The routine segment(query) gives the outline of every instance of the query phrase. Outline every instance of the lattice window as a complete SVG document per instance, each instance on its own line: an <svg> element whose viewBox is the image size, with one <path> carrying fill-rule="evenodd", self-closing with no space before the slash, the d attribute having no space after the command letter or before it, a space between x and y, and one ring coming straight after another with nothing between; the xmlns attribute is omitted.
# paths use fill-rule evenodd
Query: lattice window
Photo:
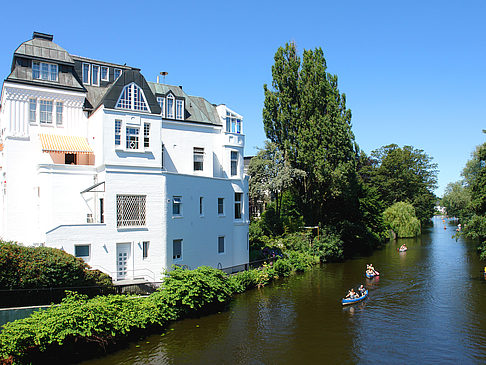
<svg viewBox="0 0 486 365"><path fill-rule="evenodd" d="M52 122L53 101L41 100L40 101L40 122L42 123L51 124Z"/></svg>
<svg viewBox="0 0 486 365"><path fill-rule="evenodd" d="M117 227L127 227L146 226L146 195L117 195Z"/></svg>
<svg viewBox="0 0 486 365"><path fill-rule="evenodd" d="M121 145L121 125L122 121L120 120L115 120L115 144L116 146Z"/></svg>
<svg viewBox="0 0 486 365"><path fill-rule="evenodd" d="M63 103L61 102L56 102L56 124L58 125L62 125L63 123Z"/></svg>
<svg viewBox="0 0 486 365"><path fill-rule="evenodd" d="M165 117L165 98L163 97L157 97L157 102L158 102L161 109L161 113L162 117Z"/></svg>
<svg viewBox="0 0 486 365"><path fill-rule="evenodd" d="M144 123L144 148L149 148L150 146L150 124L148 123Z"/></svg>
<svg viewBox="0 0 486 365"><path fill-rule="evenodd" d="M174 118L174 96L170 94L167 97L167 118Z"/></svg>
<svg viewBox="0 0 486 365"><path fill-rule="evenodd" d="M143 111L149 111L146 100L143 93L142 89L137 85L135 83L131 83L124 88L116 105L116 108L136 110Z"/></svg>
<svg viewBox="0 0 486 365"><path fill-rule="evenodd" d="M30 100L29 98L29 121L33 123L37 122L36 121L36 120L37 100L35 98L31 98Z"/></svg>
<svg viewBox="0 0 486 365"><path fill-rule="evenodd" d="M233 176L237 175L238 171L238 152L235 151L231 151L231 176Z"/></svg>
<svg viewBox="0 0 486 365"><path fill-rule="evenodd" d="M176 100L176 119L182 120L184 116L184 101L182 100Z"/></svg>
<svg viewBox="0 0 486 365"><path fill-rule="evenodd" d="M138 149L139 147L139 128L127 127L126 130L126 148L129 149Z"/></svg>
<svg viewBox="0 0 486 365"><path fill-rule="evenodd" d="M194 147L193 150L193 154L194 164L193 162L194 171L203 171L204 153L204 148Z"/></svg>

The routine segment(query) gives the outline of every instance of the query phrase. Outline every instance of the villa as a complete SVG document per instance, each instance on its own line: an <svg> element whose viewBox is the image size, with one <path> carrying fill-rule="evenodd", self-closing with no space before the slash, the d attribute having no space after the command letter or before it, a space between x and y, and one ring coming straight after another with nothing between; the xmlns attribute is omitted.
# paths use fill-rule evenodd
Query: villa
<svg viewBox="0 0 486 365"><path fill-rule="evenodd" d="M186 94L182 87L147 81L138 68L72 55L52 41L54 36L35 32L32 39L21 44L14 52L11 70L2 87L0 117L0 237L27 245L42 245L58 248L83 259L93 268L107 273L115 280L160 280L164 270L175 264L193 268L203 265L236 271L248 262L249 246L248 179L243 170L244 141L242 116L223 104L215 105L202 98Z"/></svg>

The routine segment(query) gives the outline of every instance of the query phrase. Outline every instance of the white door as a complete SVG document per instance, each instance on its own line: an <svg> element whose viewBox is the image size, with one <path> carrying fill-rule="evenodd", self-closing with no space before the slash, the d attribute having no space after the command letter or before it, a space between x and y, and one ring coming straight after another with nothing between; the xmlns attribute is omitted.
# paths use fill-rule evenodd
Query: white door
<svg viewBox="0 0 486 365"><path fill-rule="evenodd" d="M126 279L128 270L130 254L130 248L131 244L129 243L117 243L117 280L121 280Z"/></svg>

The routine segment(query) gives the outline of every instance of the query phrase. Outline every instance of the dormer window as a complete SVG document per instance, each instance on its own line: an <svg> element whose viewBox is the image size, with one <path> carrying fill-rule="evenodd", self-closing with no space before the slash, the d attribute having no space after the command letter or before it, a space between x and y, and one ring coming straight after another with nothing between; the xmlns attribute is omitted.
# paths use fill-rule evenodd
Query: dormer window
<svg viewBox="0 0 486 365"><path fill-rule="evenodd" d="M91 65L87 63L83 63L82 68L82 76L83 84L90 84L91 66Z"/></svg>
<svg viewBox="0 0 486 365"><path fill-rule="evenodd" d="M144 95L143 91L139 86L134 83L132 83L126 86L125 86L120 96L116 105L116 108L150 112Z"/></svg>
<svg viewBox="0 0 486 365"><path fill-rule="evenodd" d="M92 85L95 86L99 86L100 84L100 76L99 69L100 71L100 66L96 65L92 65Z"/></svg>
<svg viewBox="0 0 486 365"><path fill-rule="evenodd" d="M176 101L176 119L181 120L185 119L184 118L184 101L179 99L177 100Z"/></svg>
<svg viewBox="0 0 486 365"><path fill-rule="evenodd" d="M109 81L109 68L105 66L101 66L101 80L104 81Z"/></svg>
<svg viewBox="0 0 486 365"><path fill-rule="evenodd" d="M116 80L121 76L122 72L122 70L120 69L114 69L114 80Z"/></svg>
<svg viewBox="0 0 486 365"><path fill-rule="evenodd" d="M232 133L236 133L238 134L242 133L241 119L234 114L227 111L226 116L226 131Z"/></svg>
<svg viewBox="0 0 486 365"><path fill-rule="evenodd" d="M157 102L158 102L161 109L161 115L164 119L165 115L165 98L163 97L157 97Z"/></svg>
<svg viewBox="0 0 486 365"><path fill-rule="evenodd" d="M174 96L171 94L170 93L167 97L167 118L174 118Z"/></svg>
<svg viewBox="0 0 486 365"><path fill-rule="evenodd" d="M33 61L32 66L32 78L37 79L51 81L58 81L58 64L53 64L41 62Z"/></svg>

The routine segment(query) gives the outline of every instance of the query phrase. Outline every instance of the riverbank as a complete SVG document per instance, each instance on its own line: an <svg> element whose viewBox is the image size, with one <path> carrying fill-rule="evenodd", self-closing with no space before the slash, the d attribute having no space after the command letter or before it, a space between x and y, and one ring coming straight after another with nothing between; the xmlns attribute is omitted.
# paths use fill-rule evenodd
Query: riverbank
<svg viewBox="0 0 486 365"><path fill-rule="evenodd" d="M105 351L133 334L139 335L146 329L147 334L161 329L172 321L210 311L228 303L236 293L241 293L251 288L264 286L276 279L297 272L303 272L320 262L315 256L297 252L287 252L286 257L276 260L274 264L228 276L220 271L209 267L203 267L193 270L186 270L175 268L169 272L163 286L158 291L147 297L130 297L119 295L102 296L91 299L75 293L70 293L59 306L52 307L46 310L33 313L30 317L6 324L0 334L0 364L31 363L41 362L52 354L67 348L97 348ZM89 357L93 352L83 354Z"/></svg>

